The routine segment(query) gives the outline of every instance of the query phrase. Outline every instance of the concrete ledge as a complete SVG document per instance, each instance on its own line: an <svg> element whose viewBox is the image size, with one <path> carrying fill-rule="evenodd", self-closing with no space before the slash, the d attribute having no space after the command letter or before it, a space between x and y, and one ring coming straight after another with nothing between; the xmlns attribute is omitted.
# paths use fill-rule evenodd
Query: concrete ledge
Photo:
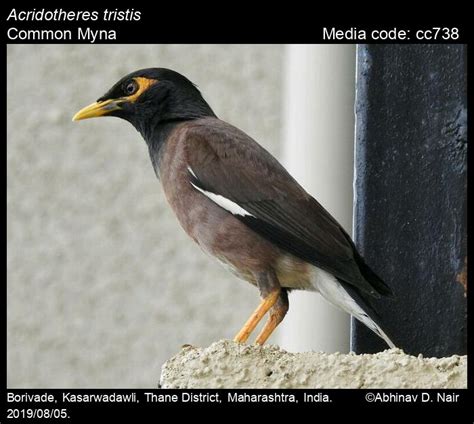
<svg viewBox="0 0 474 424"><path fill-rule="evenodd" d="M240 345L228 340L221 340L204 349L187 345L176 355L163 365L160 382L162 388L467 388L467 356L453 356L445 358L426 358L407 355L401 349L391 349L375 354L328 354L320 352L296 353L289 353L275 346Z"/></svg>

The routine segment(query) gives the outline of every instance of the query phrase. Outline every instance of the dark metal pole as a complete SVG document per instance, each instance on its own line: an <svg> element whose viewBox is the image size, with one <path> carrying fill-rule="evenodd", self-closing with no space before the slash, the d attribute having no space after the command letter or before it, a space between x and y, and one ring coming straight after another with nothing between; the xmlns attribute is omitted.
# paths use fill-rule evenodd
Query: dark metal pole
<svg viewBox="0 0 474 424"><path fill-rule="evenodd" d="M466 91L467 67L466 47L462 45L359 45L358 50L356 120L356 170L355 241L370 266L394 289L396 299L373 302L394 342L408 353L440 357L453 354L465 354L467 350L466 310L467 256L467 101ZM356 353L384 350L385 344L362 325L353 321L352 345Z"/></svg>

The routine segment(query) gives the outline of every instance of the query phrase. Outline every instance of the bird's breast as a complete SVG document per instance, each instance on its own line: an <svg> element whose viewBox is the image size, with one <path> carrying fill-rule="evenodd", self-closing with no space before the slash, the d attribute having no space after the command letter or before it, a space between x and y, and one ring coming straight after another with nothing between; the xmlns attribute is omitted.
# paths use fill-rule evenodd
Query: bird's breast
<svg viewBox="0 0 474 424"><path fill-rule="evenodd" d="M236 275L254 284L253 275L272 267L279 254L279 249L271 243L250 229L237 218L204 195L191 184L191 179L182 140L171 138L163 148L161 163L159 169L160 178L165 195L178 220L185 231L205 252L215 257Z"/></svg>
<svg viewBox="0 0 474 424"><path fill-rule="evenodd" d="M270 241L256 233L231 213L214 202L193 186L185 149L186 138L178 132L175 137L171 137L163 147L162 156L160 162L159 173L165 195L179 222L188 235L208 254L218 259L230 272L255 285L255 275L263 271L274 269L282 287L297 289L315 290L311 280L313 276L313 266L288 253L284 252Z"/></svg>
<svg viewBox="0 0 474 424"><path fill-rule="evenodd" d="M235 250L239 246L231 246L232 242L238 230L234 225L242 225L233 216L202 194L192 183L185 148L186 141L185 136L178 131L163 147L159 170L159 175L165 195L178 220L185 231L205 252L218 257L225 258L225 251Z"/></svg>

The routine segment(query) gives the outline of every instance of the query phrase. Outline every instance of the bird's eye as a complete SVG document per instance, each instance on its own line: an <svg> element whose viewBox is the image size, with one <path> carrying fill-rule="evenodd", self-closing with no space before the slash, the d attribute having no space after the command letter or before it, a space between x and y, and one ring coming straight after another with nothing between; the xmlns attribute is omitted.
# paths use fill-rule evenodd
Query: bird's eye
<svg viewBox="0 0 474 424"><path fill-rule="evenodd" d="M132 80L125 85L124 90L126 95L133 95L138 89L138 84L135 82L137 81Z"/></svg>

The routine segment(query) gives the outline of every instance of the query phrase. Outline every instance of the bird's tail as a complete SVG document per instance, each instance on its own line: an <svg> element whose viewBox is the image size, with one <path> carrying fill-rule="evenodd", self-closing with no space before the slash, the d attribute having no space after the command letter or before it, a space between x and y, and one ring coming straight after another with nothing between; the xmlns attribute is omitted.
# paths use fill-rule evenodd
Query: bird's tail
<svg viewBox="0 0 474 424"><path fill-rule="evenodd" d="M367 298L371 295L362 292L351 284L347 283L340 279L314 266L314 272L312 280L313 287L327 300L334 305L352 315L385 341L391 349L396 347L381 325L381 319ZM385 291L387 294L392 292L387 287ZM383 291L382 285L379 291ZM382 281L383 287L386 287L384 283Z"/></svg>
<svg viewBox="0 0 474 424"><path fill-rule="evenodd" d="M385 341L390 348L397 348L394 343L384 330L380 322L380 317L368 300L360 294L359 290L350 285L339 280L342 288L352 299L350 310L345 309L353 316Z"/></svg>
<svg viewBox="0 0 474 424"><path fill-rule="evenodd" d="M355 250L354 253L354 258L357 264L362 275L372 286L378 293L384 296L393 297L393 292L389 286L368 266L362 256Z"/></svg>

